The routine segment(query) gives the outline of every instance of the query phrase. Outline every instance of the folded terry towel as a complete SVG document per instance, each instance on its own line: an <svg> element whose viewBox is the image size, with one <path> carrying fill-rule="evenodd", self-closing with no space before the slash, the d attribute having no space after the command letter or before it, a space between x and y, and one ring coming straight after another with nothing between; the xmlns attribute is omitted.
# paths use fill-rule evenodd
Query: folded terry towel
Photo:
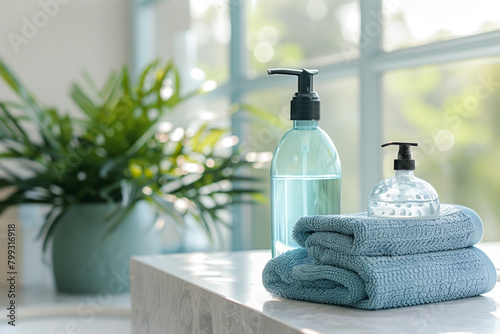
<svg viewBox="0 0 500 334"><path fill-rule="evenodd" d="M439 218L433 219L388 219L368 217L366 213L338 215L309 216L300 218L294 227L293 236L299 245L308 248L318 248L325 252L341 252L356 255L401 255L464 248L474 245L481 240L483 232L483 225L481 219L473 210L463 206L442 204Z"/></svg>
<svg viewBox="0 0 500 334"><path fill-rule="evenodd" d="M269 261L263 271L263 283L267 290L281 297L314 302L350 306L363 309L379 309L430 303L473 296L490 291L494 287L496 279L495 267L489 258L481 251L474 247L453 250L400 256L355 256L339 253L334 256L325 257L323 253L309 252L309 258L306 250L301 248L289 251Z"/></svg>

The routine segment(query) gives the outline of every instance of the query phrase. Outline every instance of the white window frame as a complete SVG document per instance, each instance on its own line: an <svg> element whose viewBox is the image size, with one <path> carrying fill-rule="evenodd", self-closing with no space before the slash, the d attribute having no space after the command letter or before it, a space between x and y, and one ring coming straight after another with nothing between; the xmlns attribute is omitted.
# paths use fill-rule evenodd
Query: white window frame
<svg viewBox="0 0 500 334"><path fill-rule="evenodd" d="M500 30L413 47L387 52L382 49L382 30L383 14L381 0L359 0L361 23L360 29L362 41L358 58L333 64L319 68L322 80L356 76L359 80L360 144L359 154L360 176L360 206L364 207L370 190L382 177L382 166L380 145L383 139L382 116L382 75L386 72L403 68L410 68L430 64L448 63L481 57L500 56ZM239 102L248 93L258 90L274 88L289 87L287 79L276 78L270 81L265 75L251 80L244 74L248 66L245 44L246 29L244 0L227 0L230 11L231 28L230 59L230 80L211 93L211 97L226 96L233 102ZM133 0L134 32L134 63L137 69L147 61L153 59L155 54L154 35L154 3L162 0ZM251 249L251 219L235 219L233 231L233 250ZM244 136L249 131L237 112L232 121L235 135ZM238 212L235 217L250 217L249 212ZM236 209L246 211L245 207Z"/></svg>

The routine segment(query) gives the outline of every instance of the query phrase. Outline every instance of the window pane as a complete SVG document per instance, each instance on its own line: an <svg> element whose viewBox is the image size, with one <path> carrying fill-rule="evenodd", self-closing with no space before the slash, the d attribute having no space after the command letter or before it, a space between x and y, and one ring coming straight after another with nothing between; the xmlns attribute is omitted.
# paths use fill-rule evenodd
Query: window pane
<svg viewBox="0 0 500 334"><path fill-rule="evenodd" d="M191 21L190 30L195 34L195 52L197 60L197 66L204 71L207 79L214 80L219 83L227 81L229 74L229 43L231 38L230 25L230 10L226 1L216 0L190 0L190 5Z"/></svg>
<svg viewBox="0 0 500 334"><path fill-rule="evenodd" d="M316 80L315 89L319 94L322 101L320 127L327 132L335 144L340 156L343 170L342 191L342 212L347 213L358 212L362 210L359 206L360 200L359 167L359 122L358 99L358 80L354 78L345 78L340 80L324 81ZM292 127L292 121L290 121L290 100L295 91L296 86L292 83L285 88L279 88L253 92L247 95L247 102L266 109L276 115L278 119L270 122L256 121L251 123L249 142L253 151L262 152L273 152L279 140L286 130ZM262 206L252 212L253 234L256 238L254 242L254 248L270 248L270 206ZM263 180L262 185L266 190L266 197L270 198L269 192L270 182L269 163L256 172ZM279 126L280 120L284 128Z"/></svg>
<svg viewBox="0 0 500 334"><path fill-rule="evenodd" d="M358 57L359 23L359 6L357 1L349 0L296 0L292 2L288 0L275 0L271 1L257 0L247 1L247 9L248 33L246 42L250 64L249 76L252 77L264 73L265 69L272 67L317 67L338 61L346 60Z"/></svg>
<svg viewBox="0 0 500 334"><path fill-rule="evenodd" d="M201 5L195 0L188 1L182 0L170 0L168 1L158 1L154 6L156 16L154 22L148 22L155 27L155 55L150 55L163 63L172 59L179 72L181 81L182 93L186 94L193 91L207 80L216 80L211 82L212 85L226 81L228 77L229 60L228 59L230 32L229 20L227 8L220 6L220 1L216 0L201 1ZM143 31L142 39L148 39L147 31Z"/></svg>
<svg viewBox="0 0 500 334"><path fill-rule="evenodd" d="M465 0L421 0L417 1L407 0L383 0L383 13L385 18L383 47L387 51L425 44L495 30L500 28L500 0L479 0L475 1Z"/></svg>
<svg viewBox="0 0 500 334"><path fill-rule="evenodd" d="M500 62L496 59L483 59L437 66L435 65L395 71L385 74L383 81L385 89L384 98L384 141L414 141L420 144L413 154L417 165L415 174L433 185L439 194L441 203L452 203L464 205L476 210L482 218L485 225L485 232L484 240L500 240L500 226L498 218L500 211L498 200L500 196L500 175L497 167L500 163L500 115L498 108L500 104ZM384 152L384 177L393 176L392 161L398 151L386 148Z"/></svg>

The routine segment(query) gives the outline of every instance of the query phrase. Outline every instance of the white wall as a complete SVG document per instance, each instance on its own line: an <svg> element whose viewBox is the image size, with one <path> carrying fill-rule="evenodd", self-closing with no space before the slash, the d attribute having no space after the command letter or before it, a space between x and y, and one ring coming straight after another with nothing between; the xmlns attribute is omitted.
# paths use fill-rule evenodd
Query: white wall
<svg viewBox="0 0 500 334"><path fill-rule="evenodd" d="M130 24L129 1L118 0L0 0L0 57L9 64L40 100L47 105L59 106L67 110L75 108L68 98L70 83L80 78L82 70L87 70L98 83L102 83L110 70L119 70L122 65L130 62L132 28ZM2 81L0 85L0 100L10 95ZM45 4L48 10L44 10L41 4ZM30 26L38 30L29 29ZM17 43L10 40L16 39Z"/></svg>
<svg viewBox="0 0 500 334"><path fill-rule="evenodd" d="M125 63L131 63L132 28L131 23L130 2L125 0L0 0L0 56L18 75L36 97L46 105L59 107L63 110L75 113L75 107L68 96L71 82L80 79L82 70L87 70L98 84L103 82L111 70L119 70ZM10 210L0 218L0 259L2 264L8 262L4 258L7 253L5 240L7 223L13 223L17 217L15 211ZM12 100L14 96L4 83L0 79L0 100ZM22 242L20 225L17 229L18 251ZM3 276L5 272L2 267L0 278L0 285L7 283ZM46 4L47 11L43 9L41 4Z"/></svg>

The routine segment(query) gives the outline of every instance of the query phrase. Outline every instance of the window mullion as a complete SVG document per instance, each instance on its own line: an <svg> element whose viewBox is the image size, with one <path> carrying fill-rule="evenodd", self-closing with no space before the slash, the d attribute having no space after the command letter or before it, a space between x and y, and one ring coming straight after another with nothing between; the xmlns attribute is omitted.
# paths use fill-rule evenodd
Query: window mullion
<svg viewBox="0 0 500 334"><path fill-rule="evenodd" d="M425 65L431 63L440 63L458 61L480 57L496 56L500 55L500 30L491 32L470 36L408 48L386 53L379 53L374 62L375 69L380 72L390 70Z"/></svg>
<svg viewBox="0 0 500 334"><path fill-rule="evenodd" d="M360 0L360 9L361 19L359 49L360 49L359 69L360 91L359 95L360 117L360 163L361 185L361 207L365 207L369 192L373 186L380 180L382 175L380 145L382 138L382 106L381 97L382 91L381 87L380 73L375 69L373 60L381 53L382 29L383 31L382 23L381 0L370 1Z"/></svg>
<svg viewBox="0 0 500 334"><path fill-rule="evenodd" d="M247 68L245 46L245 11L244 2L239 0L230 0L229 5L231 28L230 57L230 75L229 84L230 100L232 104L241 102L244 94L244 91L235 88L240 86L245 79L245 69ZM247 250L252 248L252 233L251 210L250 205L240 204L233 206L232 218L233 222L232 237L232 250ZM242 111L238 111L231 117L232 128L232 132L240 138L249 138L249 127L243 119ZM249 171L242 171L242 173L249 173Z"/></svg>
<svg viewBox="0 0 500 334"><path fill-rule="evenodd" d="M134 0L132 0L133 37L133 72L135 76L153 59L156 57L156 8L154 2L150 1L149 2Z"/></svg>

